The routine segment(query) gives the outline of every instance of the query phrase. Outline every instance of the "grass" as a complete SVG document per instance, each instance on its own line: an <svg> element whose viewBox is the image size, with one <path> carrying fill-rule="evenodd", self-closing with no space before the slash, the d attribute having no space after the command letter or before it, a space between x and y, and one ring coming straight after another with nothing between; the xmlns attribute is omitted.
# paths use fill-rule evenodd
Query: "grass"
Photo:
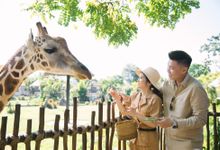
<svg viewBox="0 0 220 150"><path fill-rule="evenodd" d="M22 106L21 109L20 123L19 130L19 134L25 134L27 126L27 121L28 119L32 119L32 131L37 131L39 127L39 106ZM92 111L93 111L97 112L96 113L95 121L97 125L98 119L98 106L96 105L78 105L77 109L78 109L77 121L78 126L81 125L89 125L91 121L91 119L90 121ZM45 109L45 125L44 129L45 131L50 130L54 128L54 123L55 117L58 113L60 116L60 129L62 129L64 125L64 115L65 107L59 105L57 109ZM8 114L7 111L8 108L6 107L1 114L1 116L7 116L8 118L7 125L7 129L6 133L9 135L12 135L13 131L14 118L14 114ZM53 139L46 139L42 141L41 148L43 150L49 149L53 149ZM77 147L79 150L83 149L81 147L82 135L78 134L80 135L77 135ZM103 108L103 121L106 121L106 117L107 111L106 105L104 105ZM73 107L70 107L70 124L72 121L73 111ZM17 145L19 150L25 149L24 144L21 143ZM89 149L90 145L90 136L88 132L87 136L87 140L88 142L87 146ZM95 149L97 149L97 143L98 141L97 132L95 132L96 137L95 140ZM68 145L70 149L71 147L71 136L68 136ZM63 150L62 143L62 138L60 138L59 149L59 150ZM117 146L117 137L114 137L114 143L113 145ZM33 150L35 146L35 142L33 140L32 144L32 148ZM12 149L11 148L11 147L7 145L6 150ZM105 134L105 130L103 130L103 134ZM105 143L104 139L103 138L103 143ZM1 123L2 119L1 121L0 119L0 125ZM102 136L105 137L105 135ZM105 147L104 144L103 147Z"/></svg>

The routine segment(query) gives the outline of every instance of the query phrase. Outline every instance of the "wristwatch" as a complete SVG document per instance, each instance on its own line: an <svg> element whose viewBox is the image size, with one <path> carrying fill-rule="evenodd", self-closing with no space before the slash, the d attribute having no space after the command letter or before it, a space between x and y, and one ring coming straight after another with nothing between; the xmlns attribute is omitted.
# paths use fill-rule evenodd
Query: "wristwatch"
<svg viewBox="0 0 220 150"><path fill-rule="evenodd" d="M177 127L178 129L178 124L176 120L172 120L173 124L172 123L172 128L176 129Z"/></svg>

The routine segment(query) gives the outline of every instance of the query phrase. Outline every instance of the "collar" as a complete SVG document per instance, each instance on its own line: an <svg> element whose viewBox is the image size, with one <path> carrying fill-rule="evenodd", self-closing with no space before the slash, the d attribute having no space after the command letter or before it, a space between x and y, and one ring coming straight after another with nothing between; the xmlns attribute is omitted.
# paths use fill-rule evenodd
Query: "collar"
<svg viewBox="0 0 220 150"><path fill-rule="evenodd" d="M187 73L183 81L181 82L179 86L184 88L185 87L189 84L190 80L192 77ZM175 81L173 80L170 81L170 83L174 86L172 87L177 87L177 85Z"/></svg>

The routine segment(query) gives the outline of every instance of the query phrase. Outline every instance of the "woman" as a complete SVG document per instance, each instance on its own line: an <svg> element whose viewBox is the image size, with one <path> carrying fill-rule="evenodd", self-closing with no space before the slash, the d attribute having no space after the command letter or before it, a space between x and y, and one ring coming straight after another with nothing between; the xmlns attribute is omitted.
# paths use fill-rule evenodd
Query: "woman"
<svg viewBox="0 0 220 150"><path fill-rule="evenodd" d="M139 77L138 83L138 87L140 91L135 93L130 96L122 95L124 94L119 93L112 89L110 89L110 94L116 102L117 105L122 115L128 115L134 118L136 121L138 125L138 137L130 141L130 149L133 150L158 150L159 148L158 134L156 131L156 119L160 117L162 106L162 95L158 89L158 83L160 79L160 75L159 75L158 71L151 67L149 67L142 71L139 68L136 72ZM152 121L152 118L155 118L155 121ZM149 117L153 117L151 118L149 120Z"/></svg>

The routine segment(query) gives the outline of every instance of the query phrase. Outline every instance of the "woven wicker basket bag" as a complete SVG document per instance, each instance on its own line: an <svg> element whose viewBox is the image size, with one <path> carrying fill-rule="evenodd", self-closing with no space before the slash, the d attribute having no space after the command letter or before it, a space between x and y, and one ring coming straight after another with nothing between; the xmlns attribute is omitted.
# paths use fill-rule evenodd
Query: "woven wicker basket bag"
<svg viewBox="0 0 220 150"><path fill-rule="evenodd" d="M115 124L115 126L117 134L119 140L129 140L137 137L137 123L133 120L122 120L124 121L120 121Z"/></svg>

